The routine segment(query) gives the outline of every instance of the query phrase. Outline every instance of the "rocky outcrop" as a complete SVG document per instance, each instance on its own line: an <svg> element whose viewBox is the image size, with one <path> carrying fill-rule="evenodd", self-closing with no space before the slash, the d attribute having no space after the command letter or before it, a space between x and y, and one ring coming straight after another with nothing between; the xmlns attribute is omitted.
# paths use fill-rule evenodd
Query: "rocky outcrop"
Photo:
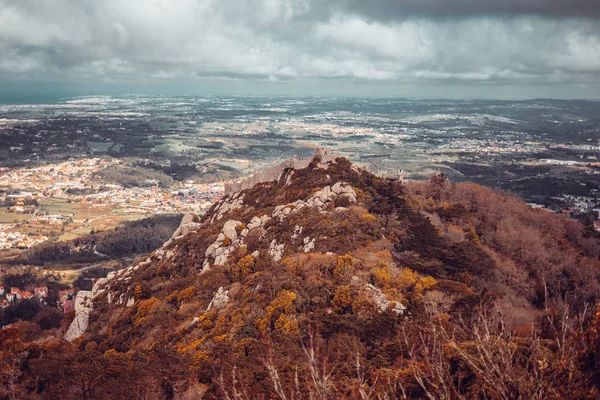
<svg viewBox="0 0 600 400"><path fill-rule="evenodd" d="M315 240L314 238L310 239L309 237L305 237L303 241L304 245L303 250L306 254L315 248Z"/></svg>
<svg viewBox="0 0 600 400"><path fill-rule="evenodd" d="M224 224L222 231L225 237L231 240L233 240L237 239L238 235L236 231L236 228L242 224L240 221L230 220Z"/></svg>
<svg viewBox="0 0 600 400"><path fill-rule="evenodd" d="M89 319L89 315L92 309L92 303L93 291L79 291L75 299L75 303L74 307L75 311L75 317L66 333L64 339L70 342L81 336L84 333L88 326Z"/></svg>
<svg viewBox="0 0 600 400"><path fill-rule="evenodd" d="M169 240L164 243L162 247L167 247L175 240L183 237L189 233L194 232L201 228L202 224L200 223L193 222L194 216L193 214L185 214L182 219L180 225Z"/></svg>
<svg viewBox="0 0 600 400"><path fill-rule="evenodd" d="M274 261L279 261L282 259L284 252L284 248L285 248L284 244L277 244L275 239L273 239L270 244L269 253L271 257L272 257Z"/></svg>
<svg viewBox="0 0 600 400"><path fill-rule="evenodd" d="M207 307L206 311L208 312L209 311L214 308L215 309L220 309L226 306L229 300L228 293L229 295L229 291L225 289L221 286Z"/></svg>
<svg viewBox="0 0 600 400"><path fill-rule="evenodd" d="M216 204L213 217L212 216L211 223L212 223L216 220L220 220L224 215L225 213L241 208L243 205L243 194L237 193L229 197L227 197L221 200Z"/></svg>
<svg viewBox="0 0 600 400"><path fill-rule="evenodd" d="M371 284L367 284L365 289L368 293L374 300L377 305L380 312L383 312L389 309L397 314L403 314L406 309L406 307L399 302L392 301L388 300L386 295L380 289L375 286Z"/></svg>
<svg viewBox="0 0 600 400"><path fill-rule="evenodd" d="M297 212L306 207L316 207L320 210L323 210L327 204L334 202L339 197L346 197L350 203L356 203L357 199L355 191L349 184L342 182L338 182L332 186L327 186L316 192L306 200L298 200L290 204L277 206L272 213L272 217L281 221L289 215Z"/></svg>

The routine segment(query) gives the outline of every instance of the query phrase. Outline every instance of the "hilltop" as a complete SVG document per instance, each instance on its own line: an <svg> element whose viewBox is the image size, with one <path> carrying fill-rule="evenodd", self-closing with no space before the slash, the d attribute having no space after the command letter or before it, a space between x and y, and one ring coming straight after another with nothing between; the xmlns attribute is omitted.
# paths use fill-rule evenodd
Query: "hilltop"
<svg viewBox="0 0 600 400"><path fill-rule="evenodd" d="M451 184L442 174L418 183L382 179L339 158L326 163L316 157L305 169L285 168L275 179L224 197L201 217L186 216L172 238L159 249L97 283L90 292L80 294L79 312L68 334L69 341L44 337L26 322L1 331L4 386L26 398L157 398L299 399L475 398L593 398L598 395L599 317L593 312L600 289L600 239L595 232L581 224L543 210L533 210L518 198L502 196L476 184Z"/></svg>

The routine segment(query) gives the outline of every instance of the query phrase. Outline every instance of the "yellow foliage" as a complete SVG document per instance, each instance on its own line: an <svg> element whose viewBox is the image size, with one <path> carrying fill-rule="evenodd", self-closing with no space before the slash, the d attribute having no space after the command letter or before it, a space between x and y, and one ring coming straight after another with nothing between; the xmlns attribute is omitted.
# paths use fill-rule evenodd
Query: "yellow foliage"
<svg viewBox="0 0 600 400"><path fill-rule="evenodd" d="M227 237L225 237L223 241L223 245L226 246L232 245L231 244L231 240Z"/></svg>
<svg viewBox="0 0 600 400"><path fill-rule="evenodd" d="M134 297L137 301L138 300L140 299L142 294L142 290L140 285L137 285L134 290Z"/></svg>
<svg viewBox="0 0 600 400"><path fill-rule="evenodd" d="M198 351L194 354L193 359L193 366L198 367L203 365L207 365L209 364L211 360L209 354L209 352L205 351Z"/></svg>
<svg viewBox="0 0 600 400"><path fill-rule="evenodd" d="M370 213L366 213L361 215L361 218L369 222L373 222L377 221L377 217L374 215Z"/></svg>
<svg viewBox="0 0 600 400"><path fill-rule="evenodd" d="M396 278L394 282L397 287L402 290L407 289L413 286L417 283L418 273L408 268L404 268L400 276Z"/></svg>
<svg viewBox="0 0 600 400"><path fill-rule="evenodd" d="M438 283L432 276L421 276L415 271L408 268L404 268L400 276L394 280L394 286L398 288L399 290L404 291L412 289L412 298L416 299L421 297L425 291L434 287Z"/></svg>
<svg viewBox="0 0 600 400"><path fill-rule="evenodd" d="M204 336L203 338L195 340L187 346L183 347L181 345L178 349L179 352L181 353L185 353L191 350L194 350L205 342L206 338Z"/></svg>
<svg viewBox="0 0 600 400"><path fill-rule="evenodd" d="M371 313L375 312L376 306L373 299L365 296L364 295L360 295L353 301L352 306L352 313L360 317L368 317Z"/></svg>
<svg viewBox="0 0 600 400"><path fill-rule="evenodd" d="M116 355L119 353L113 348L110 349L104 352L103 356L106 357L110 357L114 355Z"/></svg>
<svg viewBox="0 0 600 400"><path fill-rule="evenodd" d="M175 291L171 293L166 297L165 298L165 302L170 303L172 303L176 301L178 297L179 292L180 291L176 290Z"/></svg>
<svg viewBox="0 0 600 400"><path fill-rule="evenodd" d="M350 286L346 285L338 287L334 293L334 296L331 302L331 306L332 305L336 311L340 312L352 305L352 295Z"/></svg>
<svg viewBox="0 0 600 400"><path fill-rule="evenodd" d="M217 318L217 319L215 323L215 326L213 330L214 333L222 333L227 332L228 328L228 321L226 315L222 315Z"/></svg>
<svg viewBox="0 0 600 400"><path fill-rule="evenodd" d="M391 276L388 265L384 263L380 263L376 268L373 274L375 281L376 285L383 288L388 288L391 283Z"/></svg>
<svg viewBox="0 0 600 400"><path fill-rule="evenodd" d="M277 310L282 310L286 313L295 313L295 308L293 304L297 297L296 293L286 290L282 290L277 296L270 304L267 308L271 307Z"/></svg>
<svg viewBox="0 0 600 400"><path fill-rule="evenodd" d="M145 320L146 316L152 307L158 300L157 298L153 297L146 300L142 300L138 303L137 307L137 311L135 315L134 315L132 319L135 327L139 325Z"/></svg>
<svg viewBox="0 0 600 400"><path fill-rule="evenodd" d="M434 278L430 276L425 276L427 277L421 277L415 285L414 287L413 296L414 298L418 298L422 296L424 291L433 287L437 284L437 282Z"/></svg>
<svg viewBox="0 0 600 400"><path fill-rule="evenodd" d="M197 322L199 328L206 330L208 330L212 329L215 325L212 319L217 315L211 311L200 316Z"/></svg>
<svg viewBox="0 0 600 400"><path fill-rule="evenodd" d="M255 258L251 255L247 255L239 260L236 264L232 269L233 274L236 279L241 280L247 277L253 270L255 263Z"/></svg>
<svg viewBox="0 0 600 400"><path fill-rule="evenodd" d="M288 318L285 314L281 314L275 323L275 328L289 334L294 335L299 335L298 321L294 317Z"/></svg>
<svg viewBox="0 0 600 400"><path fill-rule="evenodd" d="M214 337L213 341L216 343L224 341L227 339L227 334L222 334L224 335L221 335Z"/></svg>
<svg viewBox="0 0 600 400"><path fill-rule="evenodd" d="M419 282L422 286L424 290L430 289L431 288L437 284L437 283L436 279L430 276L425 276L427 277L422 277Z"/></svg>
<svg viewBox="0 0 600 400"><path fill-rule="evenodd" d="M266 313L265 317L256 321L255 323L257 327L262 333L266 333L271 324L271 322L273 315L276 311L280 311L283 314L291 314L295 313L295 309L294 302L298 296L295 293L287 290L282 290L276 297L265 309Z"/></svg>
<svg viewBox="0 0 600 400"><path fill-rule="evenodd" d="M335 279L341 280L350 278L354 272L355 266L359 262L347 253L346 255L338 257L336 265L333 272Z"/></svg>
<svg viewBox="0 0 600 400"><path fill-rule="evenodd" d="M185 289L179 292L177 296L178 301L181 302L191 299L196 293L197 288L195 287L197 286L190 286Z"/></svg>

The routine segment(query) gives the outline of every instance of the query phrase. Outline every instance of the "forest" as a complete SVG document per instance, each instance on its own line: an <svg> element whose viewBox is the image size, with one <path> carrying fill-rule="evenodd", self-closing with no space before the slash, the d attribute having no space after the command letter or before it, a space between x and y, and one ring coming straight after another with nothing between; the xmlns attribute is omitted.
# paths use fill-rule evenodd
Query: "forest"
<svg viewBox="0 0 600 400"><path fill-rule="evenodd" d="M148 217L137 221L128 221L118 226L113 230L94 232L73 240L61 242L51 242L36 246L22 256L15 259L2 261L8 263L52 267L58 265L62 267L77 267L85 264L110 260L147 253L158 248L169 238L179 225L182 215L171 215L165 214Z"/></svg>

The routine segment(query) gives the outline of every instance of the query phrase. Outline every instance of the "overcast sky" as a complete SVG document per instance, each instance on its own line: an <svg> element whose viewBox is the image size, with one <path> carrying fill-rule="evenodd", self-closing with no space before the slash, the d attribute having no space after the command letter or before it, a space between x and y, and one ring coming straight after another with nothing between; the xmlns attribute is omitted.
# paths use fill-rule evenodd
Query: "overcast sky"
<svg viewBox="0 0 600 400"><path fill-rule="evenodd" d="M323 95L515 98L551 97L600 98L600 0L0 0L0 92L38 91L109 92L167 92L178 93Z"/></svg>

